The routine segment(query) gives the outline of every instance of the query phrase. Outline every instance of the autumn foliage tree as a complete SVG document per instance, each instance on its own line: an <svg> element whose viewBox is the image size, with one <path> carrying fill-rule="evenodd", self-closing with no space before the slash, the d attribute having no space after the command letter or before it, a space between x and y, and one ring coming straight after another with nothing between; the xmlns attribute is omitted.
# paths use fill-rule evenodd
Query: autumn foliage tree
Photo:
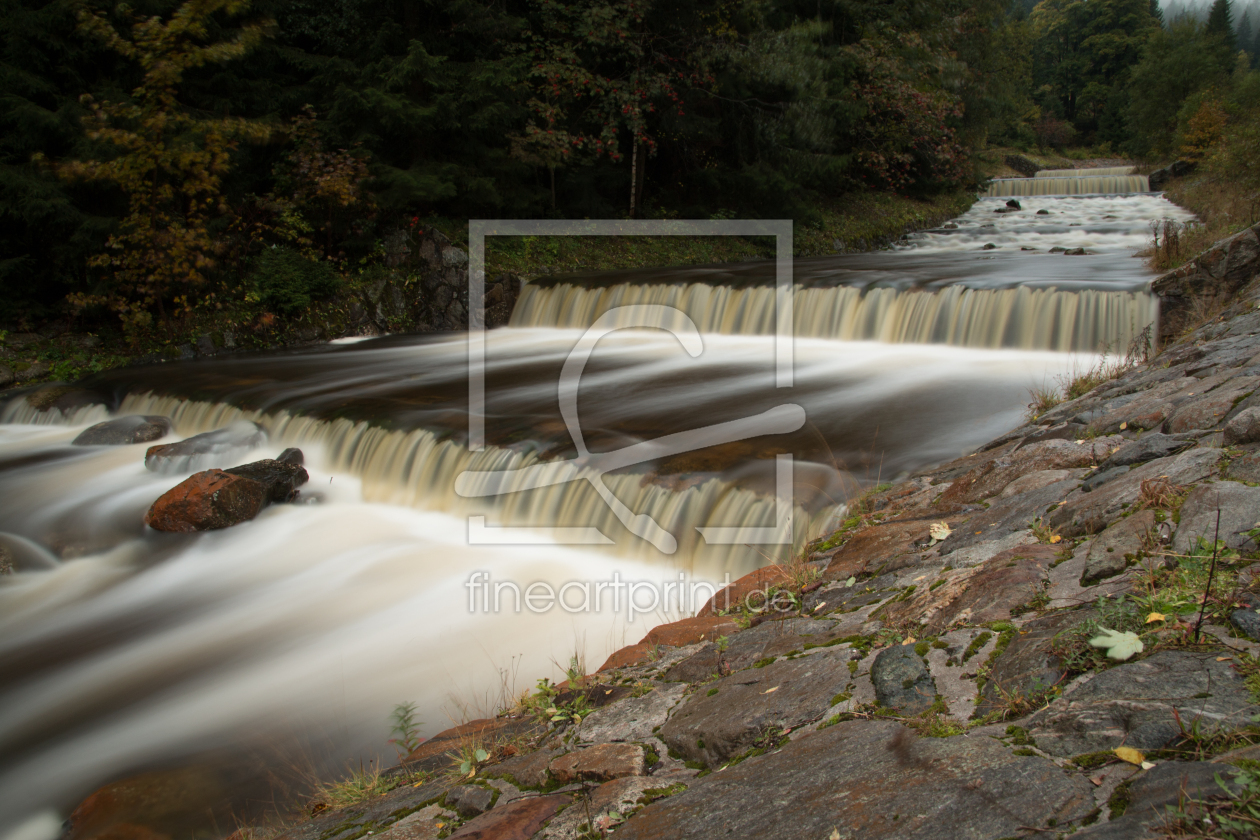
<svg viewBox="0 0 1260 840"><path fill-rule="evenodd" d="M193 306L204 291L220 245L209 228L212 219L229 211L220 188L233 163L232 154L241 141L262 142L272 131L261 122L229 117L207 117L181 104L178 94L186 71L208 64L228 62L244 56L263 36L261 24L245 25L228 41L207 41L214 16L236 16L247 10L247 0L185 0L169 18L135 16L126 6L117 11L130 21L125 35L104 13L82 10L79 19L79 30L142 68L142 80L125 101L97 100L86 94L81 101L89 110L83 121L87 135L99 148L98 156L58 163L55 170L64 179L108 182L127 195L128 210L102 252L88 262L101 272L104 283L97 293L73 293L69 302L79 308L102 304L116 312L133 341L150 328L155 314L165 321L168 304L174 304L176 314Z"/></svg>

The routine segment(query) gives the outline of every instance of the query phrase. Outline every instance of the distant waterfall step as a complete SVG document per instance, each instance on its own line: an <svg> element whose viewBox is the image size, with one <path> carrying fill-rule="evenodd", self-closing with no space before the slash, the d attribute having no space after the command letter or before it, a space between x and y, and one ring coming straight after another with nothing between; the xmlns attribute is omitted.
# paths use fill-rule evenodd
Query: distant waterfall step
<svg viewBox="0 0 1260 840"><path fill-rule="evenodd" d="M796 286L794 293L793 333L800 337L895 343L946 344L965 347L1088 352L1123 352L1147 326L1155 322L1158 312L1156 299L1147 292L1013 288L990 290L951 286L939 291ZM775 289L771 287L738 288L700 284L624 284L594 289L566 284L543 287L526 284L511 316L510 327L585 328L610 309L635 304L656 304L672 307L689 316L701 332L743 335L772 335L775 331ZM678 328L683 323L681 314L657 326Z"/></svg>
<svg viewBox="0 0 1260 840"><path fill-rule="evenodd" d="M1004 178L991 180L985 195L989 197L1043 196L1050 195L1085 195L1094 194L1117 195L1150 192L1148 176L1130 174L1132 167L1115 167L1107 169L1087 170L1042 170L1032 178Z"/></svg>

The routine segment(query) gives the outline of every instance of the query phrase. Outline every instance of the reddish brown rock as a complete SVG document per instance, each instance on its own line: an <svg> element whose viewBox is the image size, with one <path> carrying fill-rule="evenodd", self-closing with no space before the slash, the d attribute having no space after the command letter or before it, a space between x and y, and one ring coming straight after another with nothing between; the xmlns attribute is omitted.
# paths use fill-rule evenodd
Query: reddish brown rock
<svg viewBox="0 0 1260 840"><path fill-rule="evenodd" d="M937 515L898 519L871 526L856 533L834 553L823 577L828 580L845 580L851 576L859 576L866 573L877 574L913 565L927 548L930 537L929 530L933 522L944 521L952 528L965 518L957 514Z"/></svg>
<svg viewBox="0 0 1260 840"><path fill-rule="evenodd" d="M565 805L572 801L566 796L555 795L522 798L496 808L470 821L450 836L450 840L528 840Z"/></svg>
<svg viewBox="0 0 1260 840"><path fill-rule="evenodd" d="M613 669L633 666L649 662L658 650L658 646L647 643L641 643L621 648L613 653L598 670L602 672Z"/></svg>
<svg viewBox="0 0 1260 840"><path fill-rule="evenodd" d="M558 781L565 784L577 781L595 781L604 782L624 777L645 775L646 769L646 755L643 747L624 743L604 743L571 752L553 760L548 768Z"/></svg>
<svg viewBox="0 0 1260 840"><path fill-rule="evenodd" d="M784 583L790 579L785 570L780 565L770 565L754 571L740 578L718 592L697 612L696 617L708 617L716 615L718 611L737 610L743 606L758 607L763 602L764 596L771 586Z"/></svg>
<svg viewBox="0 0 1260 840"><path fill-rule="evenodd" d="M145 518L145 523L156 530L185 533L225 528L254 518L268 501L268 490L266 486L249 478L230 474L218 469L213 469L193 475L160 497L151 507Z"/></svg>
<svg viewBox="0 0 1260 840"><path fill-rule="evenodd" d="M1225 386L1185 402L1169 417L1166 424L1168 432L1174 434L1199 429L1211 429L1225 422L1226 417L1239 399L1255 389L1257 382L1256 377L1240 377Z"/></svg>
<svg viewBox="0 0 1260 840"><path fill-rule="evenodd" d="M430 738L409 754L402 760L401 764L413 764L417 762L437 760L440 765L447 763L446 758L447 753L457 750L461 743L476 741L482 743L504 740L530 731L537 726L531 719L505 718L477 719L445 730Z"/></svg>
<svg viewBox="0 0 1260 840"><path fill-rule="evenodd" d="M1075 468L1092 465L1101 457L1106 457L1110 450L1092 441L1078 443L1062 439L1042 441L1023 447L1006 456L988 461L955 480L938 501L941 506L948 507L977 502L998 494L1016 479L1034 472Z"/></svg>
<svg viewBox="0 0 1260 840"><path fill-rule="evenodd" d="M736 632L739 627L730 618L710 616L689 618L656 627L645 636L640 644L680 647L704 641L711 641L721 636Z"/></svg>
<svg viewBox="0 0 1260 840"><path fill-rule="evenodd" d="M158 840L176 833L191 834L206 810L218 804L225 795L225 789L219 776L211 770L195 767L145 773L105 785L88 796L74 809L68 820L67 840L95 840L106 836L116 840Z"/></svg>
<svg viewBox="0 0 1260 840"><path fill-rule="evenodd" d="M922 623L925 631L934 634L943 632L955 623L980 624L993 621L1011 619L1011 609L1028 603L1042 590L1047 570L1059 552L1059 547L1050 545L1032 545L1004 551L977 567L953 571L944 576L945 583L933 589L930 580L908 600L891 604L884 613L887 623Z"/></svg>

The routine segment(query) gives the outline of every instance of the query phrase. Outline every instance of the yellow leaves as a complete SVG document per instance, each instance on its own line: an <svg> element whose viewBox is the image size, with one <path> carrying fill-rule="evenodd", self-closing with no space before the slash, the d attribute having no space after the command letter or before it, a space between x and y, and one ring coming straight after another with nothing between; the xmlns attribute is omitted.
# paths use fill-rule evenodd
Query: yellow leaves
<svg viewBox="0 0 1260 840"><path fill-rule="evenodd" d="M764 695L767 695L776 691L779 689L779 686L775 686L761 693Z"/></svg>
<svg viewBox="0 0 1260 840"><path fill-rule="evenodd" d="M1062 541L1062 537L1059 535L1052 535L1049 539L1050 544L1056 544Z"/></svg>
<svg viewBox="0 0 1260 840"><path fill-rule="evenodd" d="M1154 767L1154 763L1146 760L1144 754L1135 748L1122 746L1114 749L1115 756L1128 763L1137 766L1144 770L1148 770Z"/></svg>
<svg viewBox="0 0 1260 840"><path fill-rule="evenodd" d="M1145 621L1146 625L1157 622L1162 622L1167 620L1164 614L1156 612L1150 612Z"/></svg>

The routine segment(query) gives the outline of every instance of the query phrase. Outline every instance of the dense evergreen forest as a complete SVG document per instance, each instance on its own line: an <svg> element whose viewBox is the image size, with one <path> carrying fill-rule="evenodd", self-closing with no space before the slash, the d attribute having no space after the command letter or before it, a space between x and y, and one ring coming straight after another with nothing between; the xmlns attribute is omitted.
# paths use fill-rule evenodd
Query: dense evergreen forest
<svg viewBox="0 0 1260 840"><path fill-rule="evenodd" d="M1161 8L1153 0L641 0L142 0L0 0L0 327L27 328L67 315L140 341L190 313L245 307L260 318L293 313L380 263L382 237L442 218L498 217L791 218L816 225L818 206L876 190L925 197L977 186L995 149L1065 152L1074 156L1208 159L1256 183L1260 72L1253 72L1260 18L1225 1Z"/></svg>

